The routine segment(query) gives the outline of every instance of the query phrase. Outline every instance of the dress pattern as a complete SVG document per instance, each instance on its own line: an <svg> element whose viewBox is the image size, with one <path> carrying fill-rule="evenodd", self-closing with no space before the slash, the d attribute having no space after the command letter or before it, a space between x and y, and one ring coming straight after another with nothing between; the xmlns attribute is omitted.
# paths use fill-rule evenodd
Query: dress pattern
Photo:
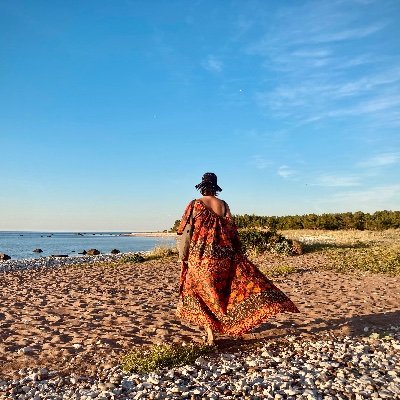
<svg viewBox="0 0 400 400"><path fill-rule="evenodd" d="M182 265L181 276L181 287L177 311L177 316L184 321L201 326L208 326L217 332L234 336L238 336L251 330L279 312L299 312L294 303L248 260L241 250L238 232L234 223L229 217L221 217L205 206L201 200L196 200L193 205L194 222L187 266ZM189 217L192 203L187 206L177 233L181 234Z"/></svg>

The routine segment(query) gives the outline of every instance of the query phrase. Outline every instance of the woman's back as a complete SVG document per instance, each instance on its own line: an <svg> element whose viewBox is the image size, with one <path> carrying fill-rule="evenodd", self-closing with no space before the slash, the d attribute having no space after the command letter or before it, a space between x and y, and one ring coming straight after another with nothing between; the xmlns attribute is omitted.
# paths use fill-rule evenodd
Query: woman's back
<svg viewBox="0 0 400 400"><path fill-rule="evenodd" d="M222 200L219 199L214 196L203 196L203 197L199 199L206 207L207 208L211 210L216 214L221 217L226 216L228 216L229 212L229 208L227 204Z"/></svg>

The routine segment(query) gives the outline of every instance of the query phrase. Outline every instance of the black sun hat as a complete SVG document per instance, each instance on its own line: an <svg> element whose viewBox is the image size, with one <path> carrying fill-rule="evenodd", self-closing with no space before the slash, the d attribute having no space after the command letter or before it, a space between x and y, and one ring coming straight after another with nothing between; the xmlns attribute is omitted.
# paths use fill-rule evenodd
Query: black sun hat
<svg viewBox="0 0 400 400"><path fill-rule="evenodd" d="M222 189L217 183L217 175L211 172L207 172L202 176L202 180L199 184L195 185L195 189L201 190L205 188L210 188L215 190L216 191L222 191Z"/></svg>

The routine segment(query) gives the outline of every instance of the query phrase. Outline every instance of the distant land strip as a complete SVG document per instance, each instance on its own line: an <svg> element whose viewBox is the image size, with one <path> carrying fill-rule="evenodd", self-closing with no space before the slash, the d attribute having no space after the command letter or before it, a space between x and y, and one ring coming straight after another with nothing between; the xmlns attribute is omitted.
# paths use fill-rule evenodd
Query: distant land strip
<svg viewBox="0 0 400 400"><path fill-rule="evenodd" d="M176 236L176 232L132 232L134 233L121 234L121 236L125 236L144 237L172 237Z"/></svg>

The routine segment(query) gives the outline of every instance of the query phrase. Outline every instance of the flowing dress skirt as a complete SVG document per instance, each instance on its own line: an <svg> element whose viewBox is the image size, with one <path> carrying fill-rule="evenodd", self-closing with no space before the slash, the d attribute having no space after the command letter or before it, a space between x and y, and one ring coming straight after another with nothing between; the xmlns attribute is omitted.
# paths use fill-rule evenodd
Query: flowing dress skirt
<svg viewBox="0 0 400 400"><path fill-rule="evenodd" d="M187 268L182 267L181 276L181 288L177 310L177 316L181 319L195 325L211 327L214 331L224 334L238 336L249 331L264 322L269 318L280 312L299 312L294 303L248 260L241 251L238 233L233 221L229 218L221 217L205 206L199 199L194 202L194 227L190 247ZM189 215L191 207L191 202L187 207L178 230L178 234L184 229L184 225Z"/></svg>

